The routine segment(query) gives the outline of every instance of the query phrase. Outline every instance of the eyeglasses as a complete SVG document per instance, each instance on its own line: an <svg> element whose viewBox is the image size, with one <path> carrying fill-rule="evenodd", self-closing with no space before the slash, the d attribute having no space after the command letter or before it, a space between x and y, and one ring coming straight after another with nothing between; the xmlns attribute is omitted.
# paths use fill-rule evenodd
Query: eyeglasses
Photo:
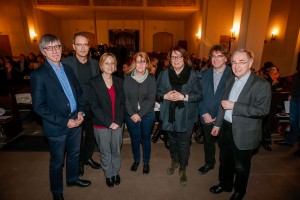
<svg viewBox="0 0 300 200"><path fill-rule="evenodd" d="M143 65L147 63L144 59L143 61L136 61L136 64L143 64Z"/></svg>
<svg viewBox="0 0 300 200"><path fill-rule="evenodd" d="M87 43L79 43L75 44L76 46L81 48L84 47L88 47L90 45Z"/></svg>
<svg viewBox="0 0 300 200"><path fill-rule="evenodd" d="M251 61L242 61L238 62L231 62L232 66L242 66L250 62Z"/></svg>
<svg viewBox="0 0 300 200"><path fill-rule="evenodd" d="M171 60L180 60L184 57L181 56L171 56Z"/></svg>
<svg viewBox="0 0 300 200"><path fill-rule="evenodd" d="M214 55L210 57L213 59L220 59L224 57L224 55Z"/></svg>
<svg viewBox="0 0 300 200"><path fill-rule="evenodd" d="M55 50L59 50L61 47L61 45L56 45L52 46L49 46L42 48L48 51L52 51L54 47Z"/></svg>

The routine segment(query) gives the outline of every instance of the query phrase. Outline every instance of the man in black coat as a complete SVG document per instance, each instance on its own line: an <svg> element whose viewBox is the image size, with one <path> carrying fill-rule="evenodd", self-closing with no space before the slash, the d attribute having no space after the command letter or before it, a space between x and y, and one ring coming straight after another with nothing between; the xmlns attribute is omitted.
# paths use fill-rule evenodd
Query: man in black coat
<svg viewBox="0 0 300 200"><path fill-rule="evenodd" d="M93 77L99 75L99 66L97 61L93 59L88 57L90 47L88 35L83 32L79 32L74 34L73 39L73 48L75 51L75 56L65 58L62 61L63 64L66 64L71 66L75 74L78 79L83 92L83 98L85 101L85 119L83 125L83 129L86 137L82 137L80 156L79 169L79 173L81 177L84 173L84 164L90 166L95 169L100 169L100 164L96 162L92 159L95 143L96 143L94 133L92 121L93 115L88 102L87 92L89 85L89 80ZM83 136L83 131L81 135Z"/></svg>

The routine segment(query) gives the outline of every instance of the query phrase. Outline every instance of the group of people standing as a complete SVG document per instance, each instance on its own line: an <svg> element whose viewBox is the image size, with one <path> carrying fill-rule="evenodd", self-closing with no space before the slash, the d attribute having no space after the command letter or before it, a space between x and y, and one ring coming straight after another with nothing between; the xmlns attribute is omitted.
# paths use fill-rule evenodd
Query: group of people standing
<svg viewBox="0 0 300 200"><path fill-rule="evenodd" d="M231 59L232 69L226 65L227 59L226 49L218 45L213 46L210 52L213 68L200 73L192 69L190 59L187 52L182 47L175 47L169 52L168 57L170 67L161 72L157 80L148 70L151 66L149 56L144 52L139 52L134 55L129 74L125 76L124 80L112 75L117 69L117 59L113 53L104 53L98 63L88 57L89 39L84 33L75 33L73 40L73 47L76 53L74 57L61 60L62 48L60 40L56 36L49 34L42 36L39 42L39 47L47 61L30 75L33 106L35 112L42 117L44 133L50 144L50 188L54 200L63 199L63 171L64 161L66 156L66 178L67 186L88 187L92 182L78 178L84 174L84 165L89 165L96 169L102 168L106 179L106 186L112 187L121 183L120 175L122 135L125 121L129 131L133 156L132 172L137 171L142 157L143 165L142 174L149 174L150 170L151 146L151 134L155 120L154 105L157 100L160 104L160 118L162 130L167 131L171 161L171 165L167 169L167 174L171 175L179 168L179 181L182 186L187 186L187 176L186 171L190 154L190 145L194 123L198 120L199 112L204 134L205 164L199 170L203 175L215 166L215 143L217 134L219 138L220 154L219 184L210 188L211 193L230 192L234 187L235 191L230 199L242 199L245 194L248 180L253 152L259 145L262 129L262 119L269 111L271 95L270 84L252 73L253 54L247 50L241 49L234 52ZM101 165L92 159L92 154L95 143L99 146L101 158ZM82 137L82 126L84 130L85 137ZM142 153L139 151L142 144Z"/></svg>

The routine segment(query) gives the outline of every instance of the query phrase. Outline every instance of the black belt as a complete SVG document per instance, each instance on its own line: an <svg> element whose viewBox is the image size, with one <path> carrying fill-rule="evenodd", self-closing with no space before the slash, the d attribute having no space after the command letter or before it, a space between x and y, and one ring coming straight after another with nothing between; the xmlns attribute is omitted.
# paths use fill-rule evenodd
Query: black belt
<svg viewBox="0 0 300 200"><path fill-rule="evenodd" d="M230 125L232 125L232 123L224 119L223 122L224 123Z"/></svg>

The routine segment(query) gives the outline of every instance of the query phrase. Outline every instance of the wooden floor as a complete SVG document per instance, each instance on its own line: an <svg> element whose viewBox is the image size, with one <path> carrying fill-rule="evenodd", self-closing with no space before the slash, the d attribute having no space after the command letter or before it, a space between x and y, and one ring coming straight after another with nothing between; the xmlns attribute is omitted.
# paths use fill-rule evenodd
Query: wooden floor
<svg viewBox="0 0 300 200"><path fill-rule="evenodd" d="M104 176L102 170L94 170L87 166L85 168L85 174L82 178L92 180L92 184L89 188L67 187L64 182L64 196L66 200L154 200L194 200L198 199L207 200L225 200L230 198L231 193L212 194L208 191L210 187L218 183L218 161L215 169L209 172L205 175L200 175L197 170L203 164L204 156L202 144L192 143L189 165L187 169L188 185L185 187L180 186L178 172L170 176L166 174L166 170L170 163L170 158L169 153L162 143L152 144L151 164L150 162L151 172L147 175L143 175L141 166L136 173L130 171L130 167L133 161L130 144L126 138L125 138L122 150L122 164L120 173L121 179L121 184L113 188L108 188L105 184ZM300 200L300 158L293 155L297 147L292 148L280 146L272 144L273 152L268 152L261 148L258 154L253 157L250 177L246 196L245 200ZM49 187L49 177L48 172L49 156L49 152L10 152L0 151L0 200L51 200L52 196ZM93 156L94 160L99 161L99 153L95 152ZM27 130L26 134L40 134L35 131ZM274 136L273 139L277 139L281 136Z"/></svg>

